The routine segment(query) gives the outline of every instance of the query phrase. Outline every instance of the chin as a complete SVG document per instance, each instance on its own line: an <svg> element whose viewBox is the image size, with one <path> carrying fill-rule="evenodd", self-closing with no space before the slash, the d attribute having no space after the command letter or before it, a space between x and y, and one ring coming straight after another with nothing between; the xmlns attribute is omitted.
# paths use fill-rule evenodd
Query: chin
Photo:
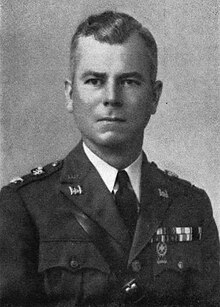
<svg viewBox="0 0 220 307"><path fill-rule="evenodd" d="M129 144L130 142L131 144L131 140L127 139L129 138L124 137L120 136L122 137L116 136L110 136L112 137L102 138L100 139L98 143L98 144L102 146L115 148L116 147L121 147Z"/></svg>
<svg viewBox="0 0 220 307"><path fill-rule="evenodd" d="M127 148L135 145L139 139L138 135L134 135L132 139L130 134L126 133L117 133L110 131L108 131L108 132L96 134L97 135L84 135L84 142L96 147L116 148L127 147Z"/></svg>

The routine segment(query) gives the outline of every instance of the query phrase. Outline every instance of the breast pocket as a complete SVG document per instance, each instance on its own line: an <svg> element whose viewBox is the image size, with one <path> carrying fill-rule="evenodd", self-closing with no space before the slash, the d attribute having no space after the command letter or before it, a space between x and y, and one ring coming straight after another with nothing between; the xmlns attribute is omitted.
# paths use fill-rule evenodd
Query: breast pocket
<svg viewBox="0 0 220 307"><path fill-rule="evenodd" d="M153 262L154 264L153 268L155 277L156 276L161 274L165 271L173 271L179 273L190 271L197 271L202 272L202 258L200 245L200 241L192 241L190 242L183 242L167 243L159 242L153 245L153 252L154 258Z"/></svg>
<svg viewBox="0 0 220 307"><path fill-rule="evenodd" d="M191 276L198 275L202 271L202 267L201 252L199 242L195 241L196 242L186 242L164 243L160 242L152 244L153 252L153 266L154 288L153 290L157 296L161 298L168 297L179 300L184 300L184 293L186 293L186 289L191 286Z"/></svg>
<svg viewBox="0 0 220 307"><path fill-rule="evenodd" d="M85 279L89 272L93 277L104 276L110 272L109 267L91 241L76 240L62 240L58 239L56 240L45 240L40 242L39 257L39 265L38 269L40 273L44 275L45 292L49 295L55 296L57 295L66 297L79 296L84 287L91 281Z"/></svg>

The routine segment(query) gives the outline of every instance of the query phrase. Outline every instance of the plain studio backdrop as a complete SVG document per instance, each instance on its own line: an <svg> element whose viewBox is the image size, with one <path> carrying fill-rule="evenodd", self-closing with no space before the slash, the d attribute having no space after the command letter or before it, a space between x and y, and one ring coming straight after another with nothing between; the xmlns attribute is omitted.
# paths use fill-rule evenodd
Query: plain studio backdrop
<svg viewBox="0 0 220 307"><path fill-rule="evenodd" d="M219 53L218 2L214 0L123 0L90 0L49 0L45 1L33 0L4 0L1 6L1 61L2 94L1 105L1 186L13 178L28 173L33 168L64 157L78 141L80 137L73 120L73 116L65 111L64 80L68 75L68 63L70 39L79 22L90 14L110 9L126 12L135 17L150 29L154 35L158 44L159 54L159 67L158 78L164 82L164 87L157 113L152 117L145 134L144 148L150 161L155 161L160 168L172 170L181 177L206 190L212 202L215 217L220 230L220 177L219 173L220 139L219 90L218 70L219 66Z"/></svg>

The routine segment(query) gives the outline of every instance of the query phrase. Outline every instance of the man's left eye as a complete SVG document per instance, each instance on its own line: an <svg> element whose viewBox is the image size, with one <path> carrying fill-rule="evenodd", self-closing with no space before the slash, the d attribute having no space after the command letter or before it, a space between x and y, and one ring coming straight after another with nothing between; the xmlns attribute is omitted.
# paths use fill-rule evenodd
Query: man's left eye
<svg viewBox="0 0 220 307"><path fill-rule="evenodd" d="M137 80L133 79L124 79L126 80L122 80L121 83L123 85L130 85L128 86L133 85L139 86L140 84L141 86L141 82Z"/></svg>

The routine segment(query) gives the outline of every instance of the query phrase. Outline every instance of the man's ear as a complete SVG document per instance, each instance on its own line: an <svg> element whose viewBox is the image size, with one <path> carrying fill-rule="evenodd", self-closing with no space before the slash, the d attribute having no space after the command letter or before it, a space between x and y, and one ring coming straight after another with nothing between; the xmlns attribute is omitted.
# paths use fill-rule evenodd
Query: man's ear
<svg viewBox="0 0 220 307"><path fill-rule="evenodd" d="M158 104L162 91L163 85L162 81L157 80L157 82L156 80L153 86L153 91L152 108L152 113L150 114L155 114L157 109Z"/></svg>
<svg viewBox="0 0 220 307"><path fill-rule="evenodd" d="M73 100L72 97L73 99L72 91L73 93L72 88L72 84L70 80L68 79L66 79L65 82L65 93L66 103L66 107L69 113L73 112Z"/></svg>

